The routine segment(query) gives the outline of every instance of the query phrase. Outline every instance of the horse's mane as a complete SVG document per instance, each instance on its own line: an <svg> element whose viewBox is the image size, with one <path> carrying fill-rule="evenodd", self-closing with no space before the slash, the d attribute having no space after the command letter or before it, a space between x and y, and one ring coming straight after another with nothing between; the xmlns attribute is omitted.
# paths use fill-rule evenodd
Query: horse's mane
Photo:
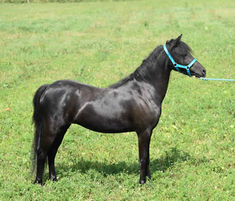
<svg viewBox="0 0 235 201"><path fill-rule="evenodd" d="M156 63L156 60L159 55L159 54L162 49L162 45L159 46L153 50L147 58L143 60L141 65L132 73L128 76L120 80L120 81L109 86L111 88L116 88L120 86L121 86L129 81L135 79L140 80L144 77L145 73L146 75L147 67Z"/></svg>
<svg viewBox="0 0 235 201"><path fill-rule="evenodd" d="M116 88L123 85L124 84L131 80L133 80L134 76L133 73L128 76L120 80L120 81L109 86L109 88Z"/></svg>

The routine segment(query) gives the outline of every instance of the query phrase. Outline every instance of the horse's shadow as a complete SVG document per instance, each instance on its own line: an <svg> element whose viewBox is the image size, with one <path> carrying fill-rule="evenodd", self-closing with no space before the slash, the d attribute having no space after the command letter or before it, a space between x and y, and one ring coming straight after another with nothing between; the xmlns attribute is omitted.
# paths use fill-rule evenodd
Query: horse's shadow
<svg viewBox="0 0 235 201"><path fill-rule="evenodd" d="M107 162L91 161L80 158L82 159L74 160L74 161L72 165L60 164L57 165L58 172L62 177L72 173L75 172L79 171L82 173L86 173L91 170L94 170L104 175L105 176L117 174L121 173L130 174L139 174L139 166L137 162L127 163L129 162L121 161L119 162L114 164L110 164ZM150 169L151 173L158 171L164 172L168 170L169 168L173 167L175 163L191 160L194 164L196 160L197 162L195 163L205 162L205 159L201 159L197 160L191 157L188 153L178 149L178 148L174 147L167 151L160 157L161 158L151 160L150 163Z"/></svg>

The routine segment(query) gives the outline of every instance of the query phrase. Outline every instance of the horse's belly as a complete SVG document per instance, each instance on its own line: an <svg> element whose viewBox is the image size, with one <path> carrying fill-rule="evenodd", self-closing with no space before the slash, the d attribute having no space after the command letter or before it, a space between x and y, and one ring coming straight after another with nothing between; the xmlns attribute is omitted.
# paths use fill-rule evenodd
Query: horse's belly
<svg viewBox="0 0 235 201"><path fill-rule="evenodd" d="M113 104L109 103L112 105L105 105L107 106L99 105L95 105L89 104L80 111L77 116L76 119L75 123L76 123L94 131L108 133L115 133L122 132L133 131L133 126L131 123L131 119L130 119L128 111L124 110L120 105L116 104Z"/></svg>

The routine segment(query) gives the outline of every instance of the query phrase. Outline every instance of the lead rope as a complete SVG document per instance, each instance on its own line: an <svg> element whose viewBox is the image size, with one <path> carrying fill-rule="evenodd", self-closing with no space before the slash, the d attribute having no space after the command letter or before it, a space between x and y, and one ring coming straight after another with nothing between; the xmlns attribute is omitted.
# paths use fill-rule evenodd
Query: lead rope
<svg viewBox="0 0 235 201"><path fill-rule="evenodd" d="M200 80L209 81L231 81L229 82L233 81L231 82L235 81L235 79L229 79L215 78L206 78L200 77Z"/></svg>

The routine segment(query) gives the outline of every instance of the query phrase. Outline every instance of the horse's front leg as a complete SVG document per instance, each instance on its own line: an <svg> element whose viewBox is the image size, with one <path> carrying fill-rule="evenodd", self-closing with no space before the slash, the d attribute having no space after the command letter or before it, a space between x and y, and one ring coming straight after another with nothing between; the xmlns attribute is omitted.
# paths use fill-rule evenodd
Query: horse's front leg
<svg viewBox="0 0 235 201"><path fill-rule="evenodd" d="M150 160L149 159L149 149L150 141L152 133L152 131L151 129L147 129L143 132L137 133L138 137L139 155L140 173L140 184L144 184L146 181L146 176L151 177L150 175L149 164Z"/></svg>

